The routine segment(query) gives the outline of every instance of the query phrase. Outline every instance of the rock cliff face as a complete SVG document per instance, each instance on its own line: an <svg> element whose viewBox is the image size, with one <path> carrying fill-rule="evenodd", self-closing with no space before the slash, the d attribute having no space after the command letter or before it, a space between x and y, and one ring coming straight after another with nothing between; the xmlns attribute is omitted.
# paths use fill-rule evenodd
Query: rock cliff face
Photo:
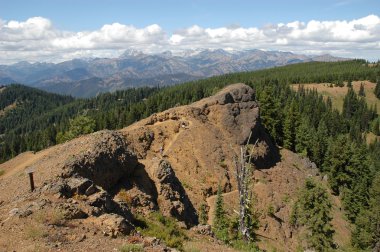
<svg viewBox="0 0 380 252"><path fill-rule="evenodd" d="M245 84L235 84L227 87L213 96L187 106L176 107L153 115L120 131L128 143L129 148L137 155L139 162L143 164L147 173L157 186L161 184L156 175L156 168L163 159L171 167L195 209L199 209L200 205L205 203L208 196L215 194L219 183L221 183L225 192L234 190L236 183L234 175L233 156L240 152L239 146L246 143L252 131L251 143L257 143L258 149L256 164L258 168L264 168L279 161L276 148L270 140L261 124L259 116L259 106L255 99L254 90ZM191 218L184 221L192 224ZM162 197L158 189L158 198Z"/></svg>
<svg viewBox="0 0 380 252"><path fill-rule="evenodd" d="M193 226L198 223L198 218L197 213L193 205L189 199L183 186L176 176L174 171L169 162L165 160L161 160L159 163L155 173L155 178L157 181L158 197L159 207L162 213L165 215L173 216L180 221L183 221L188 227Z"/></svg>

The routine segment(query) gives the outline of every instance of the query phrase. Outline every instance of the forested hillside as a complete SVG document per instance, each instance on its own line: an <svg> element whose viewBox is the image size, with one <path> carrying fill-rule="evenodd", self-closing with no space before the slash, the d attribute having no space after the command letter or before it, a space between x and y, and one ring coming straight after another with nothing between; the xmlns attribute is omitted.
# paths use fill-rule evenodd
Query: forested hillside
<svg viewBox="0 0 380 252"><path fill-rule="evenodd" d="M1 152L0 160L4 161L26 150L38 150L57 143L57 135L61 136L69 131L75 122L74 118L82 115L94 122L90 130L111 129L122 128L153 113L178 105L189 103L211 95L224 86L232 83L243 82L255 88L260 105L262 121L275 142L279 145L308 157L316 163L322 173L327 175L329 184L333 193L341 196L347 217L354 225L352 246L362 249L372 247L379 242L379 226L380 220L378 213L380 184L372 181L378 181L380 176L380 143L376 142L368 146L362 134L371 130L373 123L380 120L375 109L367 106L363 99L350 89L345 98L342 113L332 107L331 100L326 100L314 90L308 90L301 87L296 92L288 85L292 83L347 82L355 80L369 80L376 82L380 75L380 65L368 66L365 61L356 60L335 63L305 63L259 71L230 74L192 82L165 88L148 88L130 89L109 94L104 94L92 99L81 99L52 95L18 85L9 86L0 93L1 110L15 102L15 107L5 112L0 116ZM37 109L31 109L33 105Z"/></svg>
<svg viewBox="0 0 380 252"><path fill-rule="evenodd" d="M243 82L256 87L259 98L263 90L267 92L281 92L279 87L284 86L290 94L286 83L330 82L348 80L361 80L366 79L375 80L379 73L379 67L367 67L365 61L357 60L331 63L312 62L252 72L235 73L187 83L167 88L145 88L131 89L103 94L91 99L77 99L56 95L47 95L47 93L19 85L8 86L0 95L0 111L14 103L24 104L8 111L0 117L0 134L2 138L0 162L6 160L26 150L38 150L56 144L56 137L58 132L67 131L69 127L69 119L81 115L86 115L93 118L97 122L94 130L122 128L153 113L161 111L179 104L183 105L200 99L209 96L217 90L230 83ZM360 125L360 130L366 130L369 126L364 122ZM335 123L333 127L346 127L343 122ZM262 106L266 106L267 101L262 99ZM274 137L279 133L271 132ZM280 101L279 106L285 101ZM269 86L273 89L268 91Z"/></svg>

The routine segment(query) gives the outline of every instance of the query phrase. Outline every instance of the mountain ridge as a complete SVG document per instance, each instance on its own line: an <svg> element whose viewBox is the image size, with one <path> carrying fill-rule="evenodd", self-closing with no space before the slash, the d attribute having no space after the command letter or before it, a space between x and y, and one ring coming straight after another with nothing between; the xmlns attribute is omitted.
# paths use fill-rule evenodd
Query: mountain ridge
<svg viewBox="0 0 380 252"><path fill-rule="evenodd" d="M195 50L187 52L175 53L168 51L155 54L148 54L135 50L127 50L117 58L75 59L58 63L38 63L21 62L11 65L0 65L0 84L21 83L52 92L71 95L78 97L90 97L102 92L113 91L133 87L144 86L171 85L187 81L235 72L242 72L303 62L320 61L341 61L347 59L329 55L311 56L295 54L289 52L253 50L237 51L229 51L221 49L214 50L206 49L204 50Z"/></svg>

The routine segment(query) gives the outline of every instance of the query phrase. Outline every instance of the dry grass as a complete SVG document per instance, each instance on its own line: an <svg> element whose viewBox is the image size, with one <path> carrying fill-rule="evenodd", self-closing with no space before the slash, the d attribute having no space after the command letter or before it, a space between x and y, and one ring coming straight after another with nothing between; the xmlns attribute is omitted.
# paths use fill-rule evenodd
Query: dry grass
<svg viewBox="0 0 380 252"><path fill-rule="evenodd" d="M13 103L9 105L2 110L0 110L0 116L4 116L7 112L8 111L9 111L16 108L17 106L17 104L15 103Z"/></svg>
<svg viewBox="0 0 380 252"><path fill-rule="evenodd" d="M72 198L78 201L83 201L87 199L86 195L82 195L77 193L78 192L75 192Z"/></svg>
<svg viewBox="0 0 380 252"><path fill-rule="evenodd" d="M367 132L365 136L366 142L368 144L374 143L376 140L377 138L377 141L380 141L380 136L377 136L371 132Z"/></svg>
<svg viewBox="0 0 380 252"><path fill-rule="evenodd" d="M120 252L143 252L144 250L144 248L142 244L126 244L124 245L120 248L119 249Z"/></svg>
<svg viewBox="0 0 380 252"><path fill-rule="evenodd" d="M38 224L30 224L25 227L25 234L27 239L33 239L33 240L42 238L47 236L48 234L45 230L43 226Z"/></svg>
<svg viewBox="0 0 380 252"><path fill-rule="evenodd" d="M310 84L301 84L307 89L315 89L326 98L329 97L331 98L333 107L342 112L343 102L344 98L348 91L348 89L346 86L346 82L344 87L330 87L330 83L312 83ZM352 82L355 92L358 93L360 88L360 84L363 83L364 88L365 92L365 99L368 105L371 106L377 105L377 112L380 113L380 100L376 98L373 92L375 88L376 84L368 81L356 81ZM299 89L298 88L299 84L294 84L290 86L295 90Z"/></svg>
<svg viewBox="0 0 380 252"><path fill-rule="evenodd" d="M34 214L34 217L35 221L41 224L61 225L63 225L65 221L64 215L63 212L60 211L56 209L44 209Z"/></svg>
<svg viewBox="0 0 380 252"><path fill-rule="evenodd" d="M122 201L123 201L129 205L131 205L133 199L129 192L127 190L123 189L122 188L116 196L116 197Z"/></svg>

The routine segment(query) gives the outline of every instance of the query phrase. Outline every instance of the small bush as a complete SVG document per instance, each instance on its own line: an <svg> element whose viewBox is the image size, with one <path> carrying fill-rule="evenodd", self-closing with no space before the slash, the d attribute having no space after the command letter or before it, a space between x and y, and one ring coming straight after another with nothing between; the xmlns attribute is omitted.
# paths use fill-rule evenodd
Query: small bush
<svg viewBox="0 0 380 252"><path fill-rule="evenodd" d="M275 213L274 207L271 203L268 207L267 211L267 215L271 217L273 217Z"/></svg>
<svg viewBox="0 0 380 252"><path fill-rule="evenodd" d="M34 219L39 223L44 224L59 225L63 225L65 221L64 214L60 211L56 209L45 209L40 211L35 214Z"/></svg>
<svg viewBox="0 0 380 252"><path fill-rule="evenodd" d="M1 176L6 172L4 170L0 169L0 176Z"/></svg>
<svg viewBox="0 0 380 252"><path fill-rule="evenodd" d="M142 252L144 251L143 246L142 244L126 244L121 247L120 247L119 251L122 252Z"/></svg>
<svg viewBox="0 0 380 252"><path fill-rule="evenodd" d="M133 199L128 191L124 189L121 189L117 195L118 198L122 201L123 201L129 205L131 205Z"/></svg>
<svg viewBox="0 0 380 252"><path fill-rule="evenodd" d="M290 198L289 194L286 194L283 198L283 202L285 203L289 203L290 202Z"/></svg>
<svg viewBox="0 0 380 252"><path fill-rule="evenodd" d="M235 249L239 251L259 252L260 250L256 244L252 242L248 242L241 239L237 239L239 240L233 240L231 244L231 246Z"/></svg>
<svg viewBox="0 0 380 252"><path fill-rule="evenodd" d="M183 248L183 241L187 238L183 231L177 226L176 220L170 217L164 217L161 213L155 212L157 213L152 213L149 217L144 220L139 220L139 222L146 224L146 227L139 228L142 234L146 236L153 236L158 238L164 241L167 246L176 248L182 250Z"/></svg>

